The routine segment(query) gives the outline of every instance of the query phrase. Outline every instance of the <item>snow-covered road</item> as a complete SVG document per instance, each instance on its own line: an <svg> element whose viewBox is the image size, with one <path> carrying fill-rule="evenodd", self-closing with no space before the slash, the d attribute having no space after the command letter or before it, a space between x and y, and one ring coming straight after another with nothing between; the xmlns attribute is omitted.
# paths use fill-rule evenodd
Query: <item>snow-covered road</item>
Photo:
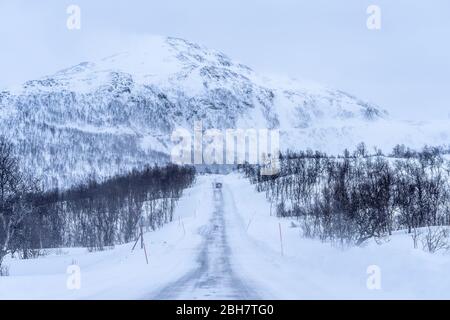
<svg viewBox="0 0 450 320"><path fill-rule="evenodd" d="M203 238L197 259L199 265L195 269L169 285L159 292L154 298L159 299L256 299L259 297L252 288L241 278L234 271L230 262L231 256L231 252L227 234L227 227L224 215L224 202L222 188L217 188L215 183L212 183L213 192L214 210L211 218L207 225L202 226L199 231Z"/></svg>

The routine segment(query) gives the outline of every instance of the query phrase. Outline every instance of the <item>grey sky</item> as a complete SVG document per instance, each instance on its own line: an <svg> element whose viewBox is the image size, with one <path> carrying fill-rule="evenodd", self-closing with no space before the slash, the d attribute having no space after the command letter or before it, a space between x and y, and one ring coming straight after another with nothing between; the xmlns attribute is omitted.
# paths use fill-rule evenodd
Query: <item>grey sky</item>
<svg viewBox="0 0 450 320"><path fill-rule="evenodd" d="M313 80L341 89L378 104L386 109L395 117L406 119L449 119L450 107L450 0L309 0L168 0L164 1L102 0L26 0L0 0L0 88L52 73L70 65L108 55L120 50L121 41L131 34L157 34L181 37L221 51L261 72L276 73ZM380 5L382 12L382 28L378 32L366 29L366 10L369 4ZM80 31L69 31L66 27L66 9L69 4L78 4L81 8L82 27Z"/></svg>

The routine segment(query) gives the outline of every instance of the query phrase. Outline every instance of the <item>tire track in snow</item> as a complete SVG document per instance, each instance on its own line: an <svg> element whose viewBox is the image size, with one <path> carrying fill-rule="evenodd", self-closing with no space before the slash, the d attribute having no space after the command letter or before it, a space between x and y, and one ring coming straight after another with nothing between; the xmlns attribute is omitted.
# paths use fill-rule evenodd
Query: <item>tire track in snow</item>
<svg viewBox="0 0 450 320"><path fill-rule="evenodd" d="M215 209L208 225L201 227L199 231L203 238L203 240L198 258L198 267L184 276L162 289L154 298L159 300L176 299L258 299L257 293L233 272L230 261L231 251L227 239L222 188L214 188L214 203Z"/></svg>

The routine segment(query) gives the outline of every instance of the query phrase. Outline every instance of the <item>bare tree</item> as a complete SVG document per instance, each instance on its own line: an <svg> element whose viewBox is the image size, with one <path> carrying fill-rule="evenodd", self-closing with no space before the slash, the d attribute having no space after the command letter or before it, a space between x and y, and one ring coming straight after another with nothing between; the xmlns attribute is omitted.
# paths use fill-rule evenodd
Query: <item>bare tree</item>
<svg viewBox="0 0 450 320"><path fill-rule="evenodd" d="M246 164L240 167L253 184L257 184L255 190L265 192L271 203L275 205L278 217L295 217L303 220L305 235L326 240L359 245L370 239L381 239L392 234L394 230L407 228L409 233L414 232L413 237L415 248L419 239L419 228L450 225L450 163L445 161L441 148L426 147L421 151L414 151L402 146L397 146L390 157L377 150L371 155L364 144L360 144L352 154L347 150L336 157L317 152L307 151L293 152L289 151L280 156L280 172L274 177L261 177L257 167ZM444 246L445 232L434 233L435 228L431 228L425 240L427 250L433 251Z"/></svg>
<svg viewBox="0 0 450 320"><path fill-rule="evenodd" d="M31 184L27 184L19 167L18 159L14 156L14 145L7 139L0 136L0 267L4 258L13 248L13 238L24 218L30 213L32 209L30 197Z"/></svg>

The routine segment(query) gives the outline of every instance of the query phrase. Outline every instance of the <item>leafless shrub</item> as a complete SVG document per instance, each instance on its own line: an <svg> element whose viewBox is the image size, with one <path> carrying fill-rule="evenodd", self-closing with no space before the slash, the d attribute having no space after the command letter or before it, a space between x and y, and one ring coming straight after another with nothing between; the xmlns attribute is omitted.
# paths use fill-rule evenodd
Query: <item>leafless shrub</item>
<svg viewBox="0 0 450 320"><path fill-rule="evenodd" d="M0 276L9 276L9 269L8 267L4 265L0 265Z"/></svg>
<svg viewBox="0 0 450 320"><path fill-rule="evenodd" d="M425 251L432 253L442 250L447 250L450 248L449 241L449 231L447 228L439 227L428 227L424 237L422 239L422 246Z"/></svg>
<svg viewBox="0 0 450 320"><path fill-rule="evenodd" d="M303 237L308 238L313 238L314 236L313 228L312 227L311 223L308 222L306 218L301 225L301 233Z"/></svg>
<svg viewBox="0 0 450 320"><path fill-rule="evenodd" d="M412 232L411 236L413 240L414 248L417 249L418 247L418 242L420 239L421 234L422 236L422 231L417 228L414 228Z"/></svg>

